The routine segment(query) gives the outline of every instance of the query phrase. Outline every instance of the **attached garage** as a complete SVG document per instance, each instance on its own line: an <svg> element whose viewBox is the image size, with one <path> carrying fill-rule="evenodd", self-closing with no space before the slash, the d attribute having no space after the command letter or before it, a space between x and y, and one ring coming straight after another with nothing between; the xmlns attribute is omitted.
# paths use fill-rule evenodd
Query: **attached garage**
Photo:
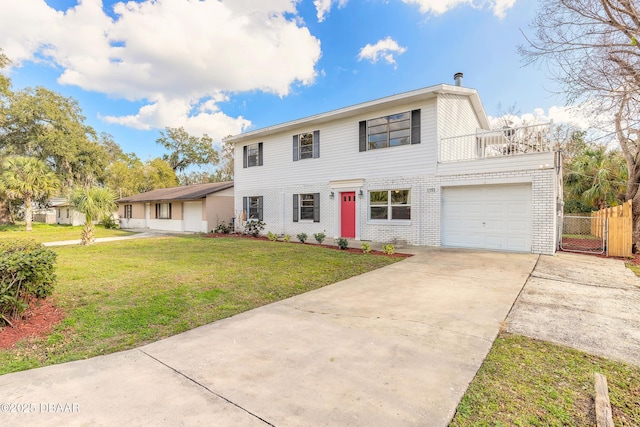
<svg viewBox="0 0 640 427"><path fill-rule="evenodd" d="M489 185L445 187L442 190L442 232L441 236L442 246L452 247L486 249L522 252L531 252L532 246L532 190L531 183L508 185Z"/></svg>

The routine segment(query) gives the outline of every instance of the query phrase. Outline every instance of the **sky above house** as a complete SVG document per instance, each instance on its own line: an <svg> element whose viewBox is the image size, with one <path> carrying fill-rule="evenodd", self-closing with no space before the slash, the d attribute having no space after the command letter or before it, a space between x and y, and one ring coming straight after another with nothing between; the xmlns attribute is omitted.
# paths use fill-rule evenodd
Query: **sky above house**
<svg viewBox="0 0 640 427"><path fill-rule="evenodd" d="M155 142L164 127L183 127L193 135L209 134L217 144L224 137L403 92L443 83L454 84L453 73L464 72L463 86L477 89L488 116L498 117L508 111L540 119L567 120L567 110L544 66L525 66L516 49L531 32L529 25L536 13L537 2L529 0L143 0L123 2L107 0L18 0L3 2L0 17L0 47L14 63L7 71L15 89L41 85L77 100L89 124L99 132L109 132L125 152L135 152L143 161L163 154L163 148Z"/></svg>

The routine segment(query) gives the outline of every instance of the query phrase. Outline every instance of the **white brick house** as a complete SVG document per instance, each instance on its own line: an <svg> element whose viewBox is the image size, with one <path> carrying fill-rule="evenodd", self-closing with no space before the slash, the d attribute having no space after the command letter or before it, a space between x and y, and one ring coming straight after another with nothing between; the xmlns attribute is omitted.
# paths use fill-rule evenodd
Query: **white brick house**
<svg viewBox="0 0 640 427"><path fill-rule="evenodd" d="M550 124L489 131L489 123L476 90L454 85L440 84L233 136L225 140L235 144L235 211L247 218L258 218L266 222L266 231L282 234L312 233L323 232L330 237L348 237L363 241L404 242L414 245L442 246L553 254L556 249L558 209L561 205L560 170L549 136Z"/></svg>

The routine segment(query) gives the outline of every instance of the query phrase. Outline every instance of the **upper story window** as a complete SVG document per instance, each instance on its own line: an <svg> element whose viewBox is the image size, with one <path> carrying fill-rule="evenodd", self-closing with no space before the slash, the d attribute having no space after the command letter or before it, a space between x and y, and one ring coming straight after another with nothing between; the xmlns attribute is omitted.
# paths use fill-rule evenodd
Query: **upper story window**
<svg viewBox="0 0 640 427"><path fill-rule="evenodd" d="M247 145L243 146L243 166L244 168L263 165L263 142Z"/></svg>
<svg viewBox="0 0 640 427"><path fill-rule="evenodd" d="M293 136L293 161L303 160L304 159L319 158L319 149L320 131L315 131L311 133L303 133Z"/></svg>
<svg viewBox="0 0 640 427"><path fill-rule="evenodd" d="M359 122L359 141L360 151L366 151L375 149L420 143L420 110L414 110L368 120Z"/></svg>
<svg viewBox="0 0 640 427"><path fill-rule="evenodd" d="M411 220L411 209L410 190L385 190L383 191L369 191L369 211L371 220Z"/></svg>

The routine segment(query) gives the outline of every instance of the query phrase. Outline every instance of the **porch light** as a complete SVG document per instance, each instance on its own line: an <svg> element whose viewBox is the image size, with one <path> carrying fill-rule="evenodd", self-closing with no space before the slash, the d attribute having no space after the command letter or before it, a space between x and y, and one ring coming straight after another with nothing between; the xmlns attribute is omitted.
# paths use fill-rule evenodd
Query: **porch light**
<svg viewBox="0 0 640 427"><path fill-rule="evenodd" d="M334 199L335 195L333 191L331 191L329 197L331 198L329 199Z"/></svg>
<svg viewBox="0 0 640 427"><path fill-rule="evenodd" d="M360 189L358 194L360 198L362 198L364 194L362 189Z"/></svg>

